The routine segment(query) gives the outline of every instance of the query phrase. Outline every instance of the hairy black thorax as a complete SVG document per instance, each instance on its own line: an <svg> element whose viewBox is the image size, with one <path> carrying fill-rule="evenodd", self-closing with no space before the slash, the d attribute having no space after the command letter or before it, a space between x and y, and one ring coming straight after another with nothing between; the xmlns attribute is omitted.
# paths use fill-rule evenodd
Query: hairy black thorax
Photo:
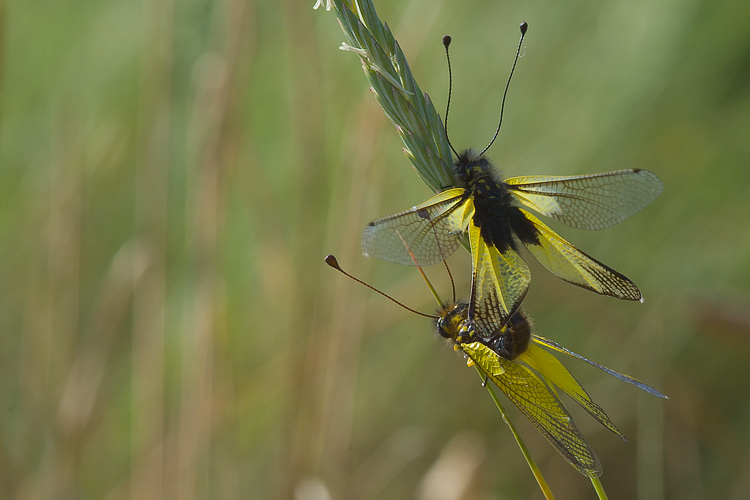
<svg viewBox="0 0 750 500"><path fill-rule="evenodd" d="M497 179L493 166L485 156L469 149L460 153L455 163L456 174L463 187L468 190L473 199L475 210L473 221L478 228L483 239L488 246L494 246L500 253L504 253L510 249L517 251L515 237L525 244L540 245L538 230L531 221L527 219L516 204L507 184Z"/></svg>

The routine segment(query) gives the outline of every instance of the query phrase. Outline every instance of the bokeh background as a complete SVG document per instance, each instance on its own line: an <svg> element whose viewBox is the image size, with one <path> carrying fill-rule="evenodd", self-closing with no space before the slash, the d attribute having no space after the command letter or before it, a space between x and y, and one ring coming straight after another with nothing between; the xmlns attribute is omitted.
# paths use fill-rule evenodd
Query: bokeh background
<svg viewBox="0 0 750 500"><path fill-rule="evenodd" d="M434 334L428 320L410 314L323 265L324 254L335 253L343 267L426 313L436 305L416 271L361 257L359 232L370 219L420 203L430 195L401 152L400 140L368 91L357 56L336 49L344 38L333 15L305 1L85 0L62 2L10 0L0 7L0 498L17 499L231 498L358 499L536 499L542 497L495 407L473 370ZM532 261L533 284L526 303L538 332L600 363L642 379L672 397L660 401L573 359L562 360L631 440L624 444L571 404L570 409L604 464L603 484L612 498L747 498L750 480L750 3L733 0L502 1L376 0L374 4L401 44L419 84L442 110L448 86L441 35L453 35L454 96L450 129L456 147L484 146L493 132L521 21L531 25L508 99L503 129L490 155L506 175L587 173L629 167L649 168L664 180L665 190L655 203L621 225L592 233L551 225L579 247L632 278L644 292L645 304L618 302L561 283ZM564 462L514 408L511 413L558 498L595 498L590 483ZM450 259L460 297L469 295L469 255L461 250ZM441 267L427 269L446 298L450 287Z"/></svg>

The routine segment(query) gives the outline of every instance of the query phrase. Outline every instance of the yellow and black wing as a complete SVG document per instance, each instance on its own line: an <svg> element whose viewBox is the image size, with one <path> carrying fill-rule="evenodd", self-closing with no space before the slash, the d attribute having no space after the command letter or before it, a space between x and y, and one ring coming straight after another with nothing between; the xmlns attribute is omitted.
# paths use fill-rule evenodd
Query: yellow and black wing
<svg viewBox="0 0 750 500"><path fill-rule="evenodd" d="M603 295L607 295L626 300L642 300L642 296L636 285L628 278L574 247L536 217L521 208L522 213L536 226L539 233L539 245L527 244L526 248L536 257L538 261L554 275L568 282Z"/></svg>
<svg viewBox="0 0 750 500"><path fill-rule="evenodd" d="M619 430L600 406L592 400L586 391L554 355L531 342L524 352L519 355L518 360L522 361L538 372L542 374L546 382L562 390L604 426L624 440L626 440L624 436Z"/></svg>
<svg viewBox="0 0 750 500"><path fill-rule="evenodd" d="M531 276L528 266L514 250L510 249L501 254L494 246L489 246L481 236L479 228L470 219L469 224L469 238L472 256L472 289L468 314L475 326L476 333L485 339L498 333L512 314L517 310L524 298L529 287Z"/></svg>
<svg viewBox="0 0 750 500"><path fill-rule="evenodd" d="M481 342L459 344L466 354L480 369L537 428L569 463L575 467L580 473L588 477L599 477L602 472L602 467L594 451L576 426L571 416L555 393L535 374L528 368L520 364L504 359Z"/></svg>
<svg viewBox="0 0 750 500"><path fill-rule="evenodd" d="M459 227L457 215L462 212L461 208L470 201L464 196L466 191L457 187L441 193L422 204L405 211L376 219L367 225L363 233L362 242L364 255L404 265L414 265L409 249L414 255L419 265L430 265L443 260L452 254L462 242L463 228Z"/></svg>
<svg viewBox="0 0 750 500"><path fill-rule="evenodd" d="M628 169L594 174L573 176L528 176L509 178L504 181L511 192L519 202L541 214L551 217L567 225L577 228L592 230L605 228L618 223L634 214L652 202L663 191L663 183L654 173L640 169Z"/></svg>

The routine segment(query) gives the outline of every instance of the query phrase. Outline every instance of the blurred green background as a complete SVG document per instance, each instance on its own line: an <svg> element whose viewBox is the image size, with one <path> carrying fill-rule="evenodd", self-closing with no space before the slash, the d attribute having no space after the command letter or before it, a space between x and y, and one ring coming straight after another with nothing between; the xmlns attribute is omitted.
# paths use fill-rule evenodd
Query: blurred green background
<svg viewBox="0 0 750 500"><path fill-rule="evenodd" d="M529 471L475 372L431 331L433 326L327 268L322 256L335 252L342 266L419 310L430 311L435 303L415 270L363 258L359 248L360 231L370 219L423 202L431 194L412 172L397 135L369 92L357 56L336 49L344 38L333 15L305 1L88 0L57 2L11 0L0 4L0 273L0 497L19 499L229 498L364 499L542 498ZM522 20L530 26L508 100L503 130L489 154L505 175L587 173L629 167L647 168L661 176L666 188L656 202L623 224L593 234L551 224L577 246L633 279L645 294L645 304L618 302L561 283L532 261L533 285L525 304L538 332L600 363L642 379L672 397L662 402L573 359L563 360L631 441L621 442L577 408L569 408L604 463L603 483L612 498L746 498L750 485L750 10L748 1L508 1L376 0L374 4L401 44L418 82L442 111L448 89L441 35L453 35L454 96L450 129L456 147L484 146L493 131ZM590 483L562 460L534 428L512 409L514 418L558 498L595 498ZM462 250L450 259L460 297L469 295L469 256ZM449 295L445 272L429 268L442 294Z"/></svg>

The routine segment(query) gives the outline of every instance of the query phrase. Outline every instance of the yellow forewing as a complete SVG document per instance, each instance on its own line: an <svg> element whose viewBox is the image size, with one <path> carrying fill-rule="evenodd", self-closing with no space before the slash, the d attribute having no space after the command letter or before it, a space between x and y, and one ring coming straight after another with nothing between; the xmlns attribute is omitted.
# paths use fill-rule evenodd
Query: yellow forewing
<svg viewBox="0 0 750 500"><path fill-rule="evenodd" d="M521 208L522 213L536 226L539 232L540 245L529 244L525 246L537 259L541 264L553 274L566 281L601 294L627 300L641 300L641 293L633 282L623 275L594 259L573 246L537 218Z"/></svg>
<svg viewBox="0 0 750 500"><path fill-rule="evenodd" d="M505 368L500 360L505 361L493 351L483 344L478 342L460 344L461 349L468 355L470 360L479 366L485 374L491 377L498 377L505 373Z"/></svg>
<svg viewBox="0 0 750 500"><path fill-rule="evenodd" d="M627 169L601 173L573 176L529 176L510 178L504 181L509 187L513 195L523 204L544 215L552 217L570 226L583 229L601 229L615 224L636 213L654 200L663 191L663 184L657 176L650 172L640 169Z"/></svg>
<svg viewBox="0 0 750 500"><path fill-rule="evenodd" d="M529 268L516 252L511 249L502 254L494 247L488 246L480 234L479 228L475 226L473 220L469 221L469 237L473 262L472 305L488 300L501 309L502 314L507 317L518 308L528 289L531 278ZM476 308L471 310L472 314Z"/></svg>
<svg viewBox="0 0 750 500"><path fill-rule="evenodd" d="M429 265L442 261L453 253L462 242L462 234L454 230L451 214L462 206L466 201L463 189L456 188L442 192L429 200L406 211L377 219L366 226L362 238L362 244L365 255L404 265L415 265L408 250L413 252L419 265Z"/></svg>
<svg viewBox="0 0 750 500"><path fill-rule="evenodd" d="M468 228L469 222L474 215L475 210L473 201L472 199L468 199L460 206L449 215L447 227L450 232L457 233L464 233Z"/></svg>
<svg viewBox="0 0 750 500"><path fill-rule="evenodd" d="M555 198L555 197L544 194L528 193L524 191L516 190L511 190L512 194L523 204L541 214L548 216L562 212L560 205ZM529 177L521 177L508 179L504 182L511 184L515 181L529 179Z"/></svg>
<svg viewBox="0 0 750 500"><path fill-rule="evenodd" d="M412 210L426 207L462 196L465 190L462 188L453 188L441 192L429 199L425 202L412 208Z"/></svg>
<svg viewBox="0 0 750 500"><path fill-rule="evenodd" d="M503 359L488 347L478 343L461 344L461 348L480 369L537 428L571 465L575 466L584 476L597 477L601 475L601 465L596 455L578 429L562 403L543 381L528 368L520 364Z"/></svg>
<svg viewBox="0 0 750 500"><path fill-rule="evenodd" d="M526 351L517 358L527 364L532 368L543 375L546 380L561 389L578 403L603 425L624 439L622 434L599 405L593 402L585 390L555 356L539 347L535 343L530 343Z"/></svg>

